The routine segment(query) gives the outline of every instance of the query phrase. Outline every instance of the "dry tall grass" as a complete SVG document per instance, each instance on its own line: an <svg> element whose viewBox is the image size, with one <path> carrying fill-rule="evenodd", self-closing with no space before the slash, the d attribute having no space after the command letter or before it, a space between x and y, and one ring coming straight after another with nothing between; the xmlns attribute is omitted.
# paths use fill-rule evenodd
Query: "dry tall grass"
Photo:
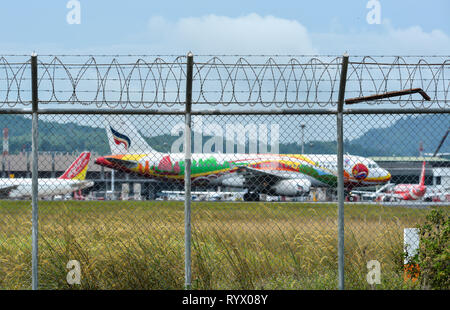
<svg viewBox="0 0 450 310"><path fill-rule="evenodd" d="M71 201L43 202L39 202L39 288L57 289L182 289L184 285L184 214L182 202L82 202ZM251 203L197 202L192 204L193 260L192 269L193 287L199 289L337 289L337 209L335 204L273 203ZM428 210L363 205L345 207L345 263L347 288L370 289L366 279L368 261L375 259L381 263L382 283L376 288L387 289L415 288L412 284L404 283L402 265L403 227L414 227L425 219ZM0 209L0 287L8 289L29 289L31 284L31 214L30 201L1 201ZM74 259L81 263L81 285L68 286L66 263Z"/></svg>

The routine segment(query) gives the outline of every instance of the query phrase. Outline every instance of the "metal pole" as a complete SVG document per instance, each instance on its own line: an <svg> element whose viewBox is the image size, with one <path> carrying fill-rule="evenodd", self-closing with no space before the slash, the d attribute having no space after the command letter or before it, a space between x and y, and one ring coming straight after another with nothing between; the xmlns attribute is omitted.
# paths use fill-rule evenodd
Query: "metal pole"
<svg viewBox="0 0 450 310"><path fill-rule="evenodd" d="M343 147L343 108L345 96L345 91L349 56L345 53L343 56L338 99L337 120L337 154L338 176L337 184L338 188L337 190L338 194L338 273L339 289L344 291L344 228L344 177L343 156L344 152Z"/></svg>
<svg viewBox="0 0 450 310"><path fill-rule="evenodd" d="M184 211L185 215L185 289L191 289L191 116L192 94L193 64L193 55L190 51L187 55L186 87L186 96L185 119L185 141L184 145L185 153L185 209Z"/></svg>
<svg viewBox="0 0 450 310"><path fill-rule="evenodd" d="M113 168L111 171L111 199L114 200L115 200L115 171Z"/></svg>
<svg viewBox="0 0 450 310"><path fill-rule="evenodd" d="M302 146L301 144L302 149L301 150L302 154L304 154L304 129L306 125L304 124L299 125L301 126L302 133L301 140L302 138L301 142Z"/></svg>
<svg viewBox="0 0 450 310"><path fill-rule="evenodd" d="M37 56L34 52L31 57L31 69L32 103L32 290L38 290L38 84L37 61Z"/></svg>

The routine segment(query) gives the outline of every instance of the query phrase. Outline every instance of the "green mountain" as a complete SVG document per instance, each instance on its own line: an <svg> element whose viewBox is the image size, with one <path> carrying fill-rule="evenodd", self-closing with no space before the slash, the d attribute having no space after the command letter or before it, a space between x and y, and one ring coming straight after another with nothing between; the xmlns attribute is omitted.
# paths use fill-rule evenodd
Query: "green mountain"
<svg viewBox="0 0 450 310"><path fill-rule="evenodd" d="M345 150L352 154L358 151L356 146L360 146L367 156L371 156L375 155L382 156L394 155L399 156L418 156L421 143L425 153L434 153L450 125L450 114L428 114L430 115L408 116L402 117L391 126L384 128L369 129L365 134L349 143L349 148ZM450 138L449 136L442 146L439 152L450 152Z"/></svg>
<svg viewBox="0 0 450 310"><path fill-rule="evenodd" d="M386 156L390 155L417 156L419 152L419 143L423 144L424 152L433 153L440 142L450 123L450 114L434 114L432 115L406 116L398 120L388 127L384 128L374 128L370 129L358 138L353 140L345 140L344 149L346 153L364 156ZM106 154L110 152L107 140L105 129L81 125L72 122L62 123L39 120L39 151L78 152L89 150L101 154ZM23 151L31 151L31 119L20 115L0 115L0 129L9 128L9 148L11 154ZM305 143L305 153L336 154L336 141L310 141ZM146 138L147 142L156 150L162 152L169 152L172 144L179 137L166 134L158 136ZM280 153L301 153L301 144L288 142L279 144ZM450 152L450 138L441 147L441 152ZM212 136L203 136L204 144ZM248 152L248 143L245 148Z"/></svg>
<svg viewBox="0 0 450 310"><path fill-rule="evenodd" d="M60 123L38 120L39 133L38 138L38 151L45 151L70 152L81 152L87 150L94 151L103 154L109 153L109 147L107 141L105 129L81 125L74 123ZM21 115L0 115L0 129L7 127L9 130L9 152L12 154L22 151L31 151L31 130L32 120Z"/></svg>

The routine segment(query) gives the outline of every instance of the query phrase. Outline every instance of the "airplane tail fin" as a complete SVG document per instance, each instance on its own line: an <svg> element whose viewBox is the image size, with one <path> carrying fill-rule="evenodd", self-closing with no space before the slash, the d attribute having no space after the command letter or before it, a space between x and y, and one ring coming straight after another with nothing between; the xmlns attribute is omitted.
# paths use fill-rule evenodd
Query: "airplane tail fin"
<svg viewBox="0 0 450 310"><path fill-rule="evenodd" d="M425 180L425 167L426 163L424 160L422 167L421 175L420 177L420 181L419 185L422 186L424 186Z"/></svg>
<svg viewBox="0 0 450 310"><path fill-rule="evenodd" d="M86 176L87 171L91 153L89 152L84 152L80 154L80 155L59 178L60 179L67 179L84 180Z"/></svg>
<svg viewBox="0 0 450 310"><path fill-rule="evenodd" d="M105 117L105 127L107 132L108 140L112 155L116 155L128 153L138 154L147 153L158 153L151 148L135 127L130 120L119 115L109 115Z"/></svg>

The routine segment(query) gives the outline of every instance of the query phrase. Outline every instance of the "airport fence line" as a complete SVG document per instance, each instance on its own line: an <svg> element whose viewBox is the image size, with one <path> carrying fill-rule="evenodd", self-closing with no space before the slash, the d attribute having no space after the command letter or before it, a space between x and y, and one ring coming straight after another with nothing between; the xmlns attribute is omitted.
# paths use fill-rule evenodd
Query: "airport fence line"
<svg viewBox="0 0 450 310"><path fill-rule="evenodd" d="M26 164L31 180L31 210L26 200L2 200L2 233L0 245L6 262L1 287L28 288L31 277L31 288L117 288L280 289L405 288L417 288L417 284L405 282L402 263L404 230L423 223L430 209L440 208L448 215L448 206L445 189L421 204L412 207L397 194L379 194L358 188L371 183L379 189L388 181L377 161L401 160L390 177L397 183L417 184L422 161L431 161L432 169L426 167L424 176L435 185L447 185L449 165L445 158L423 156L423 147L428 153L449 152L444 136L449 124L450 56L421 57L299 56L292 55L222 56L188 54L167 59L145 55L51 56L12 56L0 58L0 113L7 127L22 131L11 142L12 153L32 153ZM54 179L67 168L76 157L66 158L64 163L39 155L38 151L62 151L68 146L81 152L87 150L104 156L125 145L128 156L112 162L90 158L94 187L112 201L81 201L87 197L95 199L90 188L75 191L70 200L44 201L41 183L53 190L50 196L62 196L60 186L40 177L43 165ZM369 262L381 271L381 280L375 276L369 280ZM18 188L13 185L2 185L2 199ZM345 200L359 200L365 197L379 202L343 204ZM3 175L14 170L6 167L8 155L4 153L2 159ZM141 201L143 191L150 202L126 201L131 197ZM183 192L184 205L173 196ZM237 201L207 201L222 199L227 195ZM234 191L235 187L247 189L247 194ZM116 187L122 185L119 202ZM230 178L224 178L225 172L234 172ZM211 189L225 194L213 196Z"/></svg>

